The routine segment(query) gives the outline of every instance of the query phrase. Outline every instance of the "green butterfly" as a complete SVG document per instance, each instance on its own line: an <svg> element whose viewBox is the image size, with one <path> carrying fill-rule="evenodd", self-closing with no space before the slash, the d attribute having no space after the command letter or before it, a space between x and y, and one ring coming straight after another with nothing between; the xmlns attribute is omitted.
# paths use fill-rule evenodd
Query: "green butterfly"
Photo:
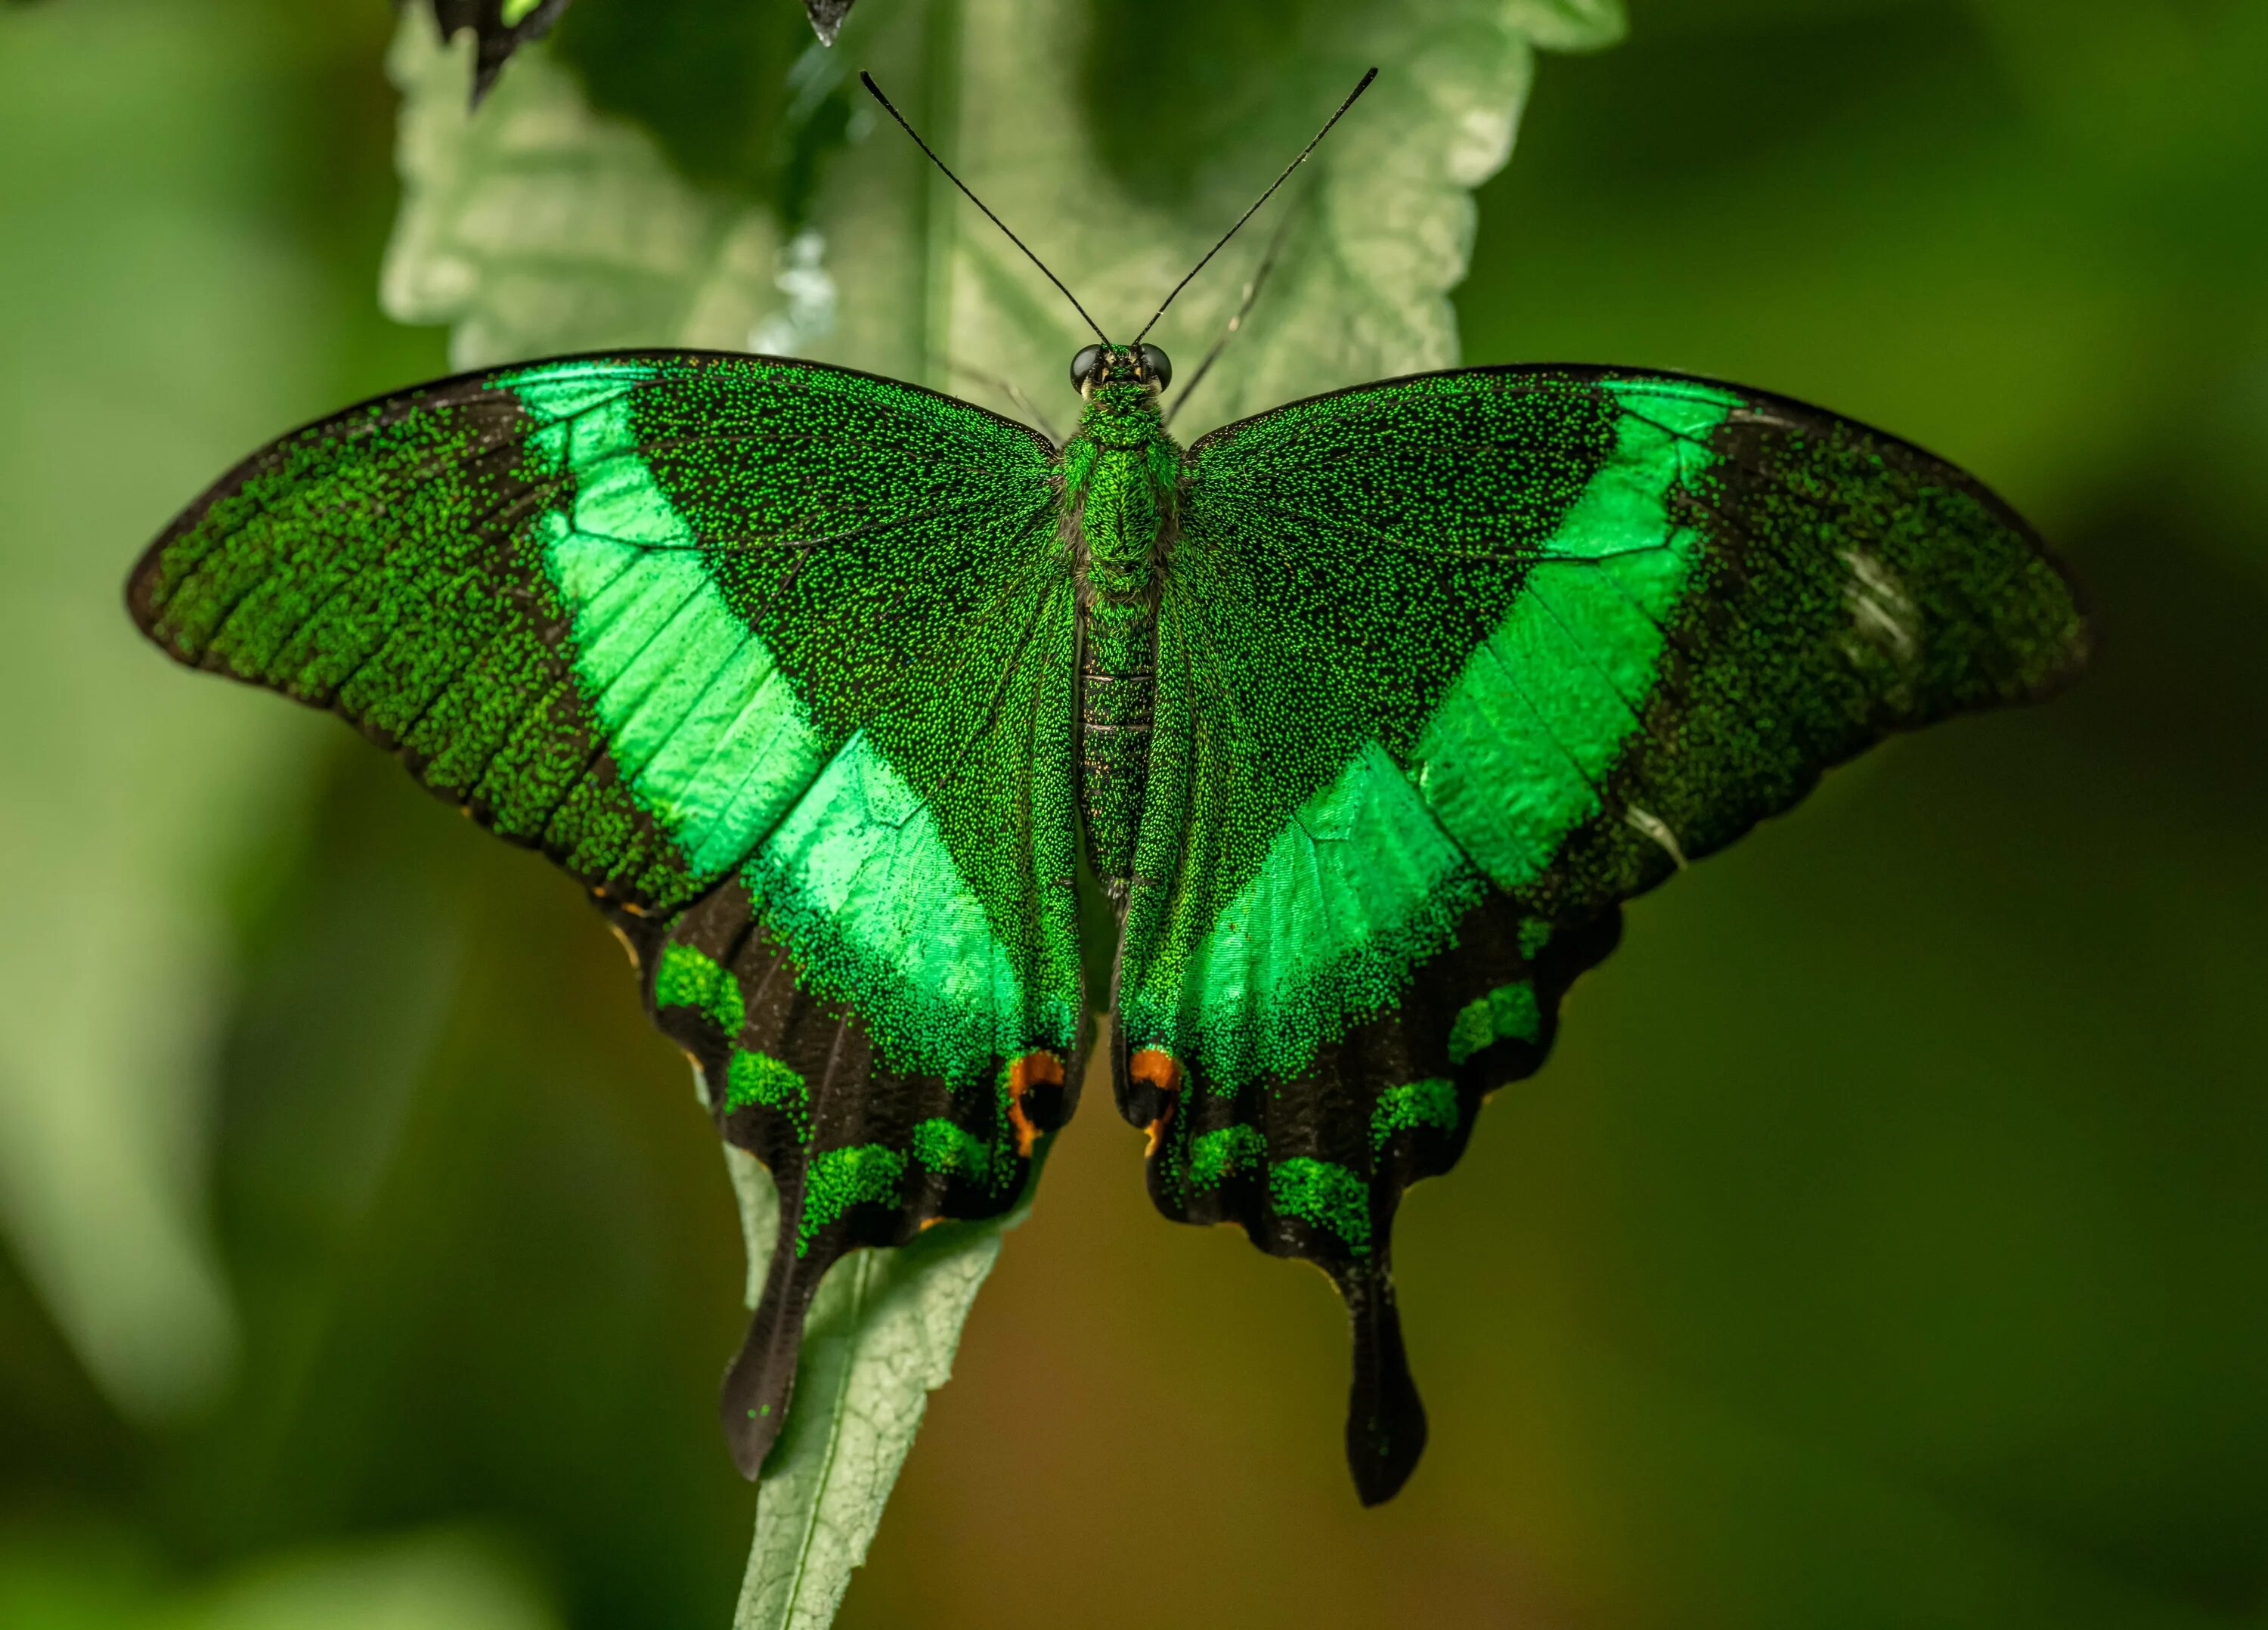
<svg viewBox="0 0 2268 1630"><path fill-rule="evenodd" d="M1366 1504L1401 1487L1426 1434L1398 1331L1388 1244L1401 1194L1457 1162L1484 1097L1543 1064L1564 992L1616 945L1621 904L1801 799L1822 772L1897 729L2049 693L2082 662L2088 634L2073 588L2023 521L1971 477L1908 444L1778 396L1675 374L1609 367L1485 366L1373 383L1285 406L1177 446L1160 416L1170 362L1141 340L1086 346L1071 365L1084 414L1067 442L928 389L830 366L759 356L674 351L575 357L468 374L345 410L254 454L165 530L129 580L135 621L173 656L341 713L484 825L549 856L585 886L633 952L652 1020L696 1061L720 1134L772 1170L783 1221L760 1305L723 1393L732 1452L755 1477L788 1407L804 1315L827 1267L854 1248L902 1244L932 1222L1005 1213L1072 1107L1101 1009L1118 1110L1147 1134L1150 1193L1171 1219L1239 1224L1263 1250L1320 1265L1344 1294L1355 1333L1347 1453Z"/></svg>

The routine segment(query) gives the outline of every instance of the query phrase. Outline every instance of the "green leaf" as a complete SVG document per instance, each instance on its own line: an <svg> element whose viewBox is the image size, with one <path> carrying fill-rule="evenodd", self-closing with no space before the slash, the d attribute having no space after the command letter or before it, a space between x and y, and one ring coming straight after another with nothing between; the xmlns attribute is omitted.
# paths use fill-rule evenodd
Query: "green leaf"
<svg viewBox="0 0 2268 1630"><path fill-rule="evenodd" d="M780 303L768 280L779 245L769 213L697 194L674 176L651 136L626 122L590 113L572 77L540 50L526 51L475 115L463 101L473 44L467 35L448 49L438 46L430 18L414 9L405 15L388 67L403 96L397 152L404 197L381 277L381 304L401 321L452 324L452 359L460 368L541 354L644 345L745 347L755 321Z"/></svg>
<svg viewBox="0 0 2268 1630"><path fill-rule="evenodd" d="M1470 190L1504 165L1532 73L1534 49L1599 47L1620 33L1614 0L1445 0L1311 8L1298 27L1271 24L1233 59L1173 57L1211 39L1200 26L1152 30L1120 8L1032 0L981 9L907 1L854 15L836 51L806 50L769 99L749 91L735 119L770 133L729 174L721 185L688 185L645 126L592 111L577 80L540 49L526 52L477 117L463 106L469 46L438 50L423 18L407 18L392 67L406 94L401 146L405 198L383 284L387 310L405 321L452 323L460 365L606 345L679 343L777 350L921 380L1027 418L1067 419L1066 363L1087 334L1059 294L859 95L850 72L863 63L989 205L1021 233L1114 336L1130 336L1373 63L1381 79L1302 173L1176 301L1154 336L1189 371L1224 329L1280 226L1282 250L1243 329L1177 428L1192 431L1302 395L1457 360L1450 291L1465 272L1475 218ZM685 130L663 79L610 77L615 105ZM1139 58L1157 67L1132 98L1098 70L1156 32ZM1204 129L1210 151L1178 152L1167 131ZM1232 85L1234 123L1222 123L1215 85Z"/></svg>
<svg viewBox="0 0 2268 1630"><path fill-rule="evenodd" d="M877 0L855 13L837 49L791 52L736 0L671 0L634 31L600 9L572 14L550 48L523 51L477 115L466 109L469 42L443 48L422 13L407 14L390 64L404 96L399 151L405 195L382 281L386 309L404 321L449 323L460 366L596 348L681 343L796 354L932 384L1061 432L1072 416L1064 369L1088 334L1057 291L865 100L850 75L864 65L985 201L1020 232L1115 336L1128 339L1373 63L1380 80L1309 166L1175 303L1152 337L1176 356L1185 388L1274 247L1274 271L1177 430L1187 434L1297 396L1457 360L1450 291L1464 274L1475 222L1470 191L1506 161L1537 48L1602 46L1620 33L1616 0L1382 0L1283 7L1016 0L982 8L932 0ZM742 1630L826 1625L847 1589L1006 1224L939 1226L901 1250L856 1252L828 1275L809 1320L792 1416L767 1467L739 1621ZM753 1265L765 1262L777 1226L777 1195L760 1165L727 1151ZM681 55L713 39L712 62Z"/></svg>

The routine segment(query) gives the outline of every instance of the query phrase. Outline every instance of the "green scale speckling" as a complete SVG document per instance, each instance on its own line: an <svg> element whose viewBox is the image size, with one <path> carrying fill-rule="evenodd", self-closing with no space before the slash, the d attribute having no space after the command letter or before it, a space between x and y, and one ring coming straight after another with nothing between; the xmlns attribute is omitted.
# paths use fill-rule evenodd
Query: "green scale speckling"
<svg viewBox="0 0 2268 1630"><path fill-rule="evenodd" d="M1484 1095L1541 1066L1567 985L1613 948L1622 903L1798 800L1823 771L1899 728L2047 693L2078 667L2086 632L2070 586L2022 522L1967 475L1887 436L1766 394L1634 369L1489 367L1384 382L1294 403L1176 446L1141 352L1098 351L1079 431L1064 446L980 409L888 380L775 358L674 352L567 358L453 379L333 416L255 453L167 528L129 584L136 621L173 655L341 712L480 822L548 854L590 889L637 957L652 1018L700 1068L720 1131L773 1169L784 1206L779 1247L724 1408L735 1457L753 1473L784 1416L808 1299L843 1250L903 1243L933 1221L1002 1213L1076 1099L1095 970L1116 966L1114 1084L1121 1113L1150 1133L1150 1190L1170 1217L1241 1225L1262 1249L1318 1262L1346 1295L1357 1337L1347 1450L1366 1501L1398 1487L1425 1438L1394 1316L1390 1225L1407 1186L1455 1162ZM1108 946L1079 944L1081 861L1115 906Z"/></svg>

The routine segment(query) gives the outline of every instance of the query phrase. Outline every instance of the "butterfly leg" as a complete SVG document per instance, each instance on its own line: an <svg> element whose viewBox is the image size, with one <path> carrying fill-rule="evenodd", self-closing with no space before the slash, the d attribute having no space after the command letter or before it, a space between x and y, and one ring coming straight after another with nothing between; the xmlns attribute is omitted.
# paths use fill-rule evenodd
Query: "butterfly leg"
<svg viewBox="0 0 2268 1630"><path fill-rule="evenodd" d="M1191 372L1163 417L1168 427L1198 384L1213 367L1231 339L1240 331L1274 268L1306 194L1304 190L1285 208L1256 270L1244 287L1239 306L1196 369Z"/></svg>
<svg viewBox="0 0 2268 1630"><path fill-rule="evenodd" d="M997 391L1014 404L1026 417L1026 422L1040 431L1052 441L1060 444L1064 438L1054 427L1049 419L1019 386L1004 377L956 360L948 364L952 372L976 383Z"/></svg>

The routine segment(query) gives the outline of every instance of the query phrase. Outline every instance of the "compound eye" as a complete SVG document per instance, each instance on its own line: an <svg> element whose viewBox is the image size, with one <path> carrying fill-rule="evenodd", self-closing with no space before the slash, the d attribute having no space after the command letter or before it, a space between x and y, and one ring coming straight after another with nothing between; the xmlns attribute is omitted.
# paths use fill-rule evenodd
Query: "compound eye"
<svg viewBox="0 0 2268 1630"><path fill-rule="evenodd" d="M1172 374L1172 365L1167 354L1159 347L1145 343L1140 346L1141 358L1145 370L1157 383L1161 389L1170 385Z"/></svg>
<svg viewBox="0 0 2268 1630"><path fill-rule="evenodd" d="M1070 373L1071 383L1075 390L1083 390L1094 373L1102 356L1102 346L1090 343L1079 350L1071 361Z"/></svg>

